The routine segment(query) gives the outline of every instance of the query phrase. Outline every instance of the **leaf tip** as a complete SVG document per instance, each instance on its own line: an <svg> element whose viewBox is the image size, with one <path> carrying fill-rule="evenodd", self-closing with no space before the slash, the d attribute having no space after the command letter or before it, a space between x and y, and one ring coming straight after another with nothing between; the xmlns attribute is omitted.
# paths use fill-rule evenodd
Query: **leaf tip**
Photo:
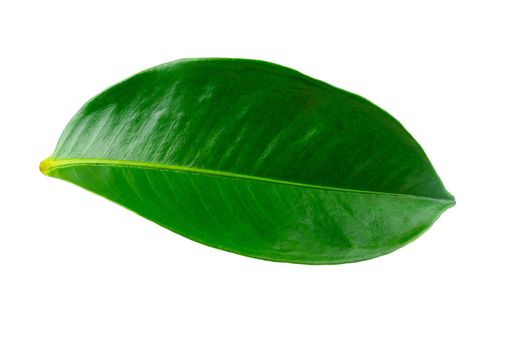
<svg viewBox="0 0 525 350"><path fill-rule="evenodd" d="M449 203L447 208L451 208L455 206L456 204L456 200L454 196L448 192L449 199L448 197L448 199Z"/></svg>

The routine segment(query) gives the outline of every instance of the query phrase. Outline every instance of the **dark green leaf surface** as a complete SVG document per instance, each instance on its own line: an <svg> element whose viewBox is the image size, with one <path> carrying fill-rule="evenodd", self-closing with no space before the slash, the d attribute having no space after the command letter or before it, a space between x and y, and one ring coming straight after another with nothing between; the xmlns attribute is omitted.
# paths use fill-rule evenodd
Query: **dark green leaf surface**
<svg viewBox="0 0 525 350"><path fill-rule="evenodd" d="M454 199L446 190L420 146L395 119L367 100L287 68L262 61L234 59L188 59L165 64L140 73L98 95L81 108L63 132L54 154L40 165L45 174L72 182L116 202L165 227L187 237L211 246L249 256L278 261L317 264L343 263L368 259L391 252L417 237L435 221L442 212L454 204Z"/></svg>

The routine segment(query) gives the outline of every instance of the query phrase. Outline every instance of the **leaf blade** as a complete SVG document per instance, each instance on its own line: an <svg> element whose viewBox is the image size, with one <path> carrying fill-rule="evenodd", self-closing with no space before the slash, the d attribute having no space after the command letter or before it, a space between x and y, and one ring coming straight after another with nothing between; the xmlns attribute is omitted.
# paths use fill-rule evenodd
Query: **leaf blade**
<svg viewBox="0 0 525 350"><path fill-rule="evenodd" d="M186 237L217 248L267 260L314 264L327 264L359 261L382 255L397 249L421 234L455 201L445 188L422 149L408 132L389 114L365 99L309 77L288 68L261 61L234 59L192 59L172 62L142 72L108 89L86 103L67 126L52 156L41 164L42 173L72 182L116 202L161 225Z"/></svg>

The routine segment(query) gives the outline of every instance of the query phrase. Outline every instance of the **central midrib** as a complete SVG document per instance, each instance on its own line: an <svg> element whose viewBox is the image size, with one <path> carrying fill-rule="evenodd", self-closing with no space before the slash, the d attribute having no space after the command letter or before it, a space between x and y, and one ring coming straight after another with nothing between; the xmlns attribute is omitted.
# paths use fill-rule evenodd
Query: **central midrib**
<svg viewBox="0 0 525 350"><path fill-rule="evenodd" d="M40 171L47 176L52 170L66 167L96 165L103 166L128 167L141 168L190 173L233 178L272 183L306 188L326 190L367 194L403 197L418 199L431 200L446 203L455 203L452 200L405 194L381 192L349 189L334 187L300 183L276 179L247 175L215 170L174 165L145 162L140 161L118 160L90 158L80 158L58 159L48 158L40 163Z"/></svg>

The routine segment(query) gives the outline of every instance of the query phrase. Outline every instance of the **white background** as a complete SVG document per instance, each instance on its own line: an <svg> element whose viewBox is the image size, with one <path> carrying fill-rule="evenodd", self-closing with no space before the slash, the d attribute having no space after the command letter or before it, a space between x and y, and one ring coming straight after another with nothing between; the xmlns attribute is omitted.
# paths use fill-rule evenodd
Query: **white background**
<svg viewBox="0 0 525 350"><path fill-rule="evenodd" d="M0 4L0 147L1 156L0 285L0 349L484 349L525 349L525 287L524 171L525 13L518 1L384 1L341 2L151 1L142 2L6 1ZM227 253L194 243L78 187L39 174L38 162L50 155L66 123L84 102L108 86L150 66L182 57L252 57L282 64L368 98L394 115L421 143L456 202L424 236L393 254L365 262L335 266L307 266L266 262Z"/></svg>

